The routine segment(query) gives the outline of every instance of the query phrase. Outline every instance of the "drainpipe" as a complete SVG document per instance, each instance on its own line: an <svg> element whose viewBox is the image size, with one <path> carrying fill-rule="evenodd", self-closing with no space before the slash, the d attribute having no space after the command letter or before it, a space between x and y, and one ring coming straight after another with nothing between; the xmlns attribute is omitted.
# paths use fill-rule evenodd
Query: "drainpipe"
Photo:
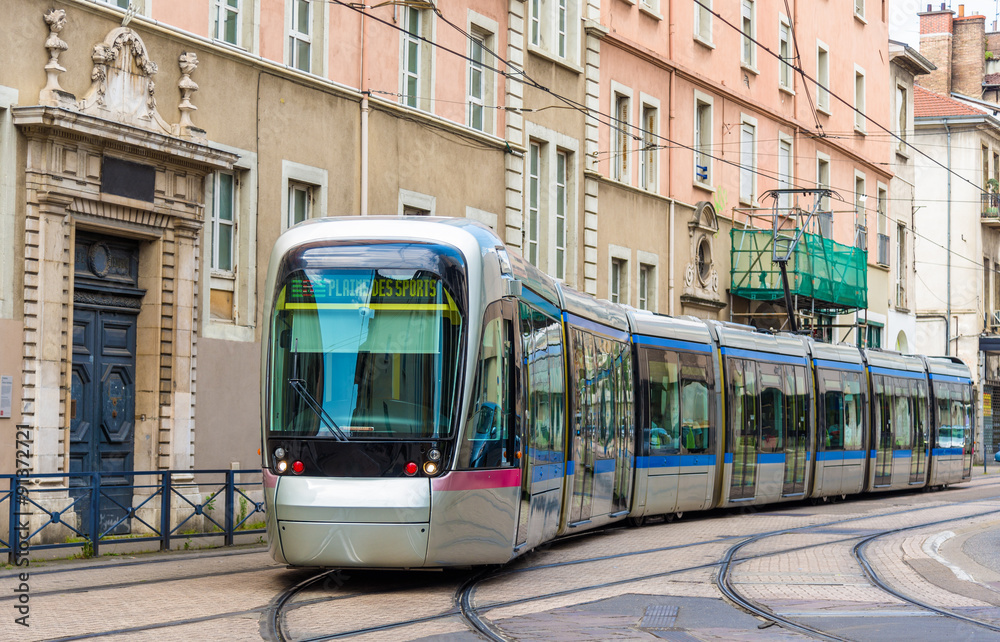
<svg viewBox="0 0 1000 642"><path fill-rule="evenodd" d="M669 249L668 272L668 313L671 317L675 315L675 262L674 257L676 256L675 247L676 230L675 229L675 201L671 198L669 206Z"/></svg>
<svg viewBox="0 0 1000 642"><path fill-rule="evenodd" d="M368 130L369 120L369 95L367 90L366 73L365 34L365 13L361 11L360 41L361 45L360 78L359 86L362 92L360 106L360 216L368 216L368 168L369 134Z"/></svg>
<svg viewBox="0 0 1000 642"><path fill-rule="evenodd" d="M950 355L950 316L939 314L928 313L926 314L917 314L916 317L918 320L927 319L939 319L945 321L945 354L946 356Z"/></svg>
<svg viewBox="0 0 1000 642"><path fill-rule="evenodd" d="M950 356L950 327L952 307L951 298L952 298L951 269L952 260L951 253L951 243L952 187L951 134L949 126L945 123L947 138L947 166L948 170L947 187L947 304L946 337L948 337L945 354Z"/></svg>

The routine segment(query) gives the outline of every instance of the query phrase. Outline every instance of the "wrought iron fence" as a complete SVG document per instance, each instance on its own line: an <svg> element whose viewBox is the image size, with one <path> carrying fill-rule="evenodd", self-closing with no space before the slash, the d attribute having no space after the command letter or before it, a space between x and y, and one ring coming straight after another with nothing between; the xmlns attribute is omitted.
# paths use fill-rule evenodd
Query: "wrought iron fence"
<svg viewBox="0 0 1000 642"><path fill-rule="evenodd" d="M10 563L32 551L63 548L81 548L86 556L99 556L101 546L117 543L159 542L159 550L169 550L176 540L211 537L222 538L222 545L231 546L237 534L263 534L264 511L261 470L224 470L190 470L32 474L26 475L0 475L0 515L7 515L6 530L0 520L0 554L7 553Z"/></svg>
<svg viewBox="0 0 1000 642"><path fill-rule="evenodd" d="M982 218L991 219L996 219L1000 218L1000 194L983 192L981 195L982 207Z"/></svg>

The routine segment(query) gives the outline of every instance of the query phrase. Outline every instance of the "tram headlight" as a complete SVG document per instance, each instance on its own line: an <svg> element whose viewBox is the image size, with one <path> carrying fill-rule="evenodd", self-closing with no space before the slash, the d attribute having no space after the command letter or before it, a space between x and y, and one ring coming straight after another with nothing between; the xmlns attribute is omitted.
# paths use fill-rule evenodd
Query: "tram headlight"
<svg viewBox="0 0 1000 642"><path fill-rule="evenodd" d="M427 454L428 459L435 462L439 461L441 457L440 451L436 449L431 449Z"/></svg>
<svg viewBox="0 0 1000 642"><path fill-rule="evenodd" d="M430 477L438 473L439 467L437 463L432 461L428 461L424 463L423 468L424 472Z"/></svg>
<svg viewBox="0 0 1000 642"><path fill-rule="evenodd" d="M279 474L285 473L288 468L288 463L284 460L279 460L276 465L276 469Z"/></svg>
<svg viewBox="0 0 1000 642"><path fill-rule="evenodd" d="M279 460L283 459L286 453L284 449L280 447L277 447L273 454L275 459Z"/></svg>

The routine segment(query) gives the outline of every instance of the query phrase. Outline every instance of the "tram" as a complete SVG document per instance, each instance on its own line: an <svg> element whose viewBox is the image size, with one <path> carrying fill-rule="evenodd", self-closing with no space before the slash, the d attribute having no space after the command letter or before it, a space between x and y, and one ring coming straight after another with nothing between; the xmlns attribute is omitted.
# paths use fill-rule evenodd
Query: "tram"
<svg viewBox="0 0 1000 642"><path fill-rule="evenodd" d="M974 415L971 372L958 358L926 357L815 342L800 335L759 333L749 326L651 314L596 299L554 281L515 254L489 229L467 219L356 217L312 220L293 227L278 238L268 267L262 365L262 448L269 551L276 561L296 566L394 568L428 568L503 563L549 540L626 519L639 524L648 516L674 516L691 511L955 484L971 478Z"/></svg>

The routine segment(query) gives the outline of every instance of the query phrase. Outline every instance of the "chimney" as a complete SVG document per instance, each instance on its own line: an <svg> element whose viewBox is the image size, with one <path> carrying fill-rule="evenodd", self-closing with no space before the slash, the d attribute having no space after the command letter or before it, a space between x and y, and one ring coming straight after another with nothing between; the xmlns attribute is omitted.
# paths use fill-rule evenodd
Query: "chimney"
<svg viewBox="0 0 1000 642"><path fill-rule="evenodd" d="M958 17L960 18L964 17L964 4L959 4L958 13Z"/></svg>
<svg viewBox="0 0 1000 642"><path fill-rule="evenodd" d="M982 83L985 72L985 44L986 39L985 24L986 16L979 15L961 16L961 4L960 6L960 17L954 20L953 27L951 91L977 99L982 97Z"/></svg>
<svg viewBox="0 0 1000 642"><path fill-rule="evenodd" d="M920 78L919 84L929 90L947 95L952 91L952 77L953 33L955 21L954 13L942 4L940 10L935 10L928 4L928 11L918 14L920 21L920 36L919 49L920 53L931 61L937 68L929 74Z"/></svg>

